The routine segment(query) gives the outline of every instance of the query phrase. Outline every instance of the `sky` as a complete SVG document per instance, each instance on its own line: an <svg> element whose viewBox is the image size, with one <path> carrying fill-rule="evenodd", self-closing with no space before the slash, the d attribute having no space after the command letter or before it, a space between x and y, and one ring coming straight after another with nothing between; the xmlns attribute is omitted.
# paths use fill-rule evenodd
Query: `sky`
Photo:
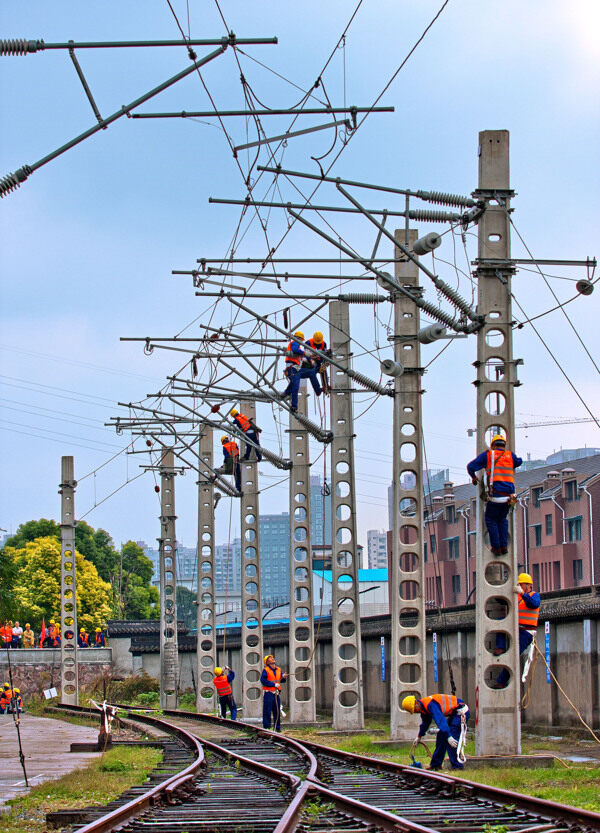
<svg viewBox="0 0 600 833"><path fill-rule="evenodd" d="M208 197L243 199L254 152L240 151L237 162L217 119L121 119L39 169L0 203L1 231L0 438L4 477L0 527L11 532L28 519L59 516L60 457L73 454L77 479L76 516L108 531L117 544L133 538L155 544L159 510L153 472L140 475L148 455L119 453L131 439L104 424L125 412L117 403L142 402L185 365L190 356L157 349L147 357L140 344L119 341L121 337L198 337L200 323L231 325L234 314L226 301L197 297L190 276L172 276L172 270L194 270L198 258L225 258L234 240L236 257L261 257L284 236L280 257L337 257L337 250L297 223L290 230L282 209L262 210L262 225L235 206L209 204ZM600 55L597 44L600 8L590 0L574 5L556 0L491 3L451 0L381 98L395 113L372 113L345 144L338 134L333 151L321 161L335 176L396 187L468 194L477 187L477 132L486 129L509 129L514 226L535 259L582 259L600 254L598 192ZM235 55L231 48L204 67L201 79L194 73L138 109L147 112L244 108L240 68L260 107L293 108L320 78L310 106L371 106L439 10L442 1L362 0L339 48L334 49L358 4L351 2L284 4L171 0L172 7L186 36L220 39L230 29L240 38L278 36L278 44L245 46ZM4 115L0 131L0 177L37 161L95 124L95 118L66 50L0 58L0 98ZM514 331L514 355L523 359L515 403L516 423L589 417L574 388L595 416L600 415L599 373L560 309L536 320L536 327L573 386L569 385L529 324ZM44 39L45 43L176 39L182 36L167 0L93 1L84 4L5 1L0 12L3 38ZM448 469L454 483L465 482L465 463L478 452L466 430L475 426L475 338L453 341L435 361L441 344L423 346L423 412L427 466ZM102 116L108 116L189 65L187 50L179 48L78 49L77 56ZM358 541L366 546L366 529L387 529L387 488L391 478L391 403L365 394L355 398ZM380 358L390 357L387 305L351 307L355 367L377 381ZM443 227L420 224L418 232L445 231L443 245L424 262L471 300L471 262L476 255L476 228L470 228L464 239ZM600 446L600 430L592 422L518 430L515 451L541 459L561 447ZM537 270L520 268L513 282L516 320L543 314L557 303ZM332 129L290 139L274 155L288 169L319 173L313 158L327 154L333 142ZM597 365L599 353L599 286L590 297L578 297L563 309ZM364 254L370 254L376 234L364 217L311 213L310 219ZM196 544L196 478L190 470L176 482L177 536L186 546ZM286 307L285 292L322 292L356 270L329 263L325 279L286 282L281 300L254 302L261 313ZM287 512L288 484L269 464L261 466L261 513ZM307 182L263 177L254 188L256 198L298 201L310 193ZM280 412L258 405L262 444L287 455L286 425ZM575 280L588 277L584 268L545 267L546 279L562 303L576 295ZM217 541L239 534L239 511L224 500L217 511ZM223 120L233 145L257 139L255 123L242 117ZM372 190L356 194L368 208L402 210L404 199ZM288 131L290 117L269 116L261 120L267 136ZM322 184L314 199L318 204L343 205L333 185ZM301 115L293 129L323 124L323 116ZM513 232L513 257L531 256ZM304 328L326 329L326 321L315 316ZM234 321L241 334L250 329L243 315ZM373 291L373 283L357 282L350 290ZM258 283L254 290L272 292L273 284ZM270 162L264 146L258 163ZM324 475L322 457L313 470ZM200 57L213 47L195 47ZM426 298L438 300L430 285ZM392 255L384 241L381 256Z"/></svg>

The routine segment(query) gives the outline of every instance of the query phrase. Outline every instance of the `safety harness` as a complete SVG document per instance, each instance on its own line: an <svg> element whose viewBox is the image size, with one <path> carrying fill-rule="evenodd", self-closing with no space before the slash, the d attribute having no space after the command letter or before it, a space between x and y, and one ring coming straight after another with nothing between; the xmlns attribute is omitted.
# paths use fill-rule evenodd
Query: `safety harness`
<svg viewBox="0 0 600 833"><path fill-rule="evenodd" d="M466 764L466 756L464 751L466 744L467 720L466 715L469 709L466 704L456 710L456 713L460 715L461 721L461 729L456 752L457 760L462 764Z"/></svg>

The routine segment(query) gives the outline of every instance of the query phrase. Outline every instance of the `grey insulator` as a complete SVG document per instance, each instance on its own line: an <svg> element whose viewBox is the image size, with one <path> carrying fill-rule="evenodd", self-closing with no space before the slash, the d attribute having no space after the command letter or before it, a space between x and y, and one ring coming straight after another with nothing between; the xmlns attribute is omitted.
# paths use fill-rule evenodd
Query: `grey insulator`
<svg viewBox="0 0 600 833"><path fill-rule="evenodd" d="M579 293L585 296L591 295L594 289L594 286L592 282L586 279L582 279L576 282L576 288Z"/></svg>
<svg viewBox="0 0 600 833"><path fill-rule="evenodd" d="M418 255L423 255L428 253L439 247L443 241L440 234L433 232L431 232L416 241L413 247L413 252Z"/></svg>
<svg viewBox="0 0 600 833"><path fill-rule="evenodd" d="M387 359L380 362L381 370L383 374L393 377L398 377L402 376L404 372L404 368L402 364L395 361L391 359Z"/></svg>
<svg viewBox="0 0 600 833"><path fill-rule="evenodd" d="M27 54L36 52L40 49L44 49L44 40L38 41L22 39L9 39L5 40L0 40L0 55L5 56L22 56Z"/></svg>
<svg viewBox="0 0 600 833"><path fill-rule="evenodd" d="M376 275L376 280L379 285L388 291L395 291L395 287L393 283L394 279L387 272L383 272ZM389 283L385 278L389 278Z"/></svg>
<svg viewBox="0 0 600 833"><path fill-rule="evenodd" d="M446 328L438 324L433 324L419 330L418 339L421 344L429 344L445 336L447 331Z"/></svg>

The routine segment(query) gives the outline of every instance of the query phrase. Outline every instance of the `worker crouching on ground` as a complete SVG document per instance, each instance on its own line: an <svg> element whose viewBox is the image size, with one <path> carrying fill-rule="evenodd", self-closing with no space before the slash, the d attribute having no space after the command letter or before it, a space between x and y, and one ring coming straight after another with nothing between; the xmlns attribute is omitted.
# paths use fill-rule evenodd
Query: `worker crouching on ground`
<svg viewBox="0 0 600 833"><path fill-rule="evenodd" d="M253 446L246 440L244 461L249 460L251 452L254 448L256 454L256 458L259 463L262 459L258 435L262 430L255 425L250 418L235 409L231 409L230 414L235 424L243 431L246 439L252 440Z"/></svg>
<svg viewBox="0 0 600 833"><path fill-rule="evenodd" d="M281 715L281 685L287 678L287 674L283 673L276 663L273 655L268 655L264 657L264 668L262 672L260 680L263 688L263 727L267 729L271 729L271 721L273 717L274 730L279 732L281 729L280 723Z"/></svg>
<svg viewBox="0 0 600 833"><path fill-rule="evenodd" d="M518 578L518 583L514 590L518 597L519 651L521 656L530 649L536 634L539 614L540 602L539 593L533 591L533 579L528 573L521 573ZM508 683L510 676L508 670L502 668L493 688L505 688ZM506 638L500 633L496 640L496 655L504 653L506 649ZM522 676L525 680L529 668L528 664ZM529 657L529 664L532 658Z"/></svg>
<svg viewBox="0 0 600 833"><path fill-rule="evenodd" d="M421 723L415 743L419 741L424 736L433 720L439 729L436 742L436 747L431 759L429 770L440 770L447 750L452 769L463 769L464 765L458 758L459 744L463 745L466 733L466 724L470 715L469 708L465 702L453 695L441 694L435 694L418 699L411 695L404 698L401 705L402 709L412 714L417 713L421 715Z"/></svg>
<svg viewBox="0 0 600 833"><path fill-rule="evenodd" d="M4 714L4 713L9 711L11 700L13 696L13 692L9 684L5 682L2 687L0 691L0 714Z"/></svg>
<svg viewBox="0 0 600 833"><path fill-rule="evenodd" d="M236 674L227 666L223 668L217 666L214 670L214 677L213 682L219 699L221 715L222 719L227 717L227 709L229 708L231 720L236 720L237 716L237 706L234 699L231 684Z"/></svg>
<svg viewBox="0 0 600 833"><path fill-rule="evenodd" d="M514 469L522 465L522 460L506 448L506 441L504 437L498 434L492 438L490 450L483 452L467 465L467 471L474 485L478 484L476 472L485 468L486 499L485 522L489 535L491 552L495 555L504 555L508 553L508 515L510 507L514 501L515 487Z"/></svg>
<svg viewBox="0 0 600 833"><path fill-rule="evenodd" d="M228 436L224 435L221 439L224 461L223 466L215 470L218 474L233 474L237 491L241 493L241 470L239 454L239 448L236 442L230 439Z"/></svg>

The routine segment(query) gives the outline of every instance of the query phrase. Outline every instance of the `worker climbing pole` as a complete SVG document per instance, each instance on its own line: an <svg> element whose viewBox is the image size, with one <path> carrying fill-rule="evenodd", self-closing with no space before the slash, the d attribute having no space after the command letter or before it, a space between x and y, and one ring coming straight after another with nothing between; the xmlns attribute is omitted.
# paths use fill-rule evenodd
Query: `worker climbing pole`
<svg viewBox="0 0 600 833"><path fill-rule="evenodd" d="M216 707L214 688L212 684L214 667L216 663L215 596L215 583L214 560L215 551L214 536L214 486L211 479L213 467L213 429L202 425L199 442L199 462L200 476L198 483L198 526L197 549L197 651L196 688L196 709L198 713L213 713Z"/></svg>
<svg viewBox="0 0 600 833"><path fill-rule="evenodd" d="M160 567L160 639L161 673L160 704L162 708L177 708L179 671L178 650L176 593L176 549L177 545L175 527L175 484L174 454L170 448L162 453L160 464L161 485L160 490L161 505L159 549Z"/></svg>
<svg viewBox="0 0 600 833"><path fill-rule="evenodd" d="M78 705L77 623L75 532L74 500L76 483L74 477L74 460L72 456L63 456L61 462L61 481L60 485L61 503L61 608L60 613L61 623L60 638L61 654L61 704Z"/></svg>
<svg viewBox="0 0 600 833"><path fill-rule="evenodd" d="M358 587L358 558L356 534L356 516L353 415L351 385L351 376L333 364L331 369L330 422L333 432L331 447L332 507L332 609L333 725L334 729L359 729L364 727L359 596ZM329 305L332 359L340 365L351 368L351 343L349 331L349 304L343 301L332 301Z"/></svg>
<svg viewBox="0 0 600 833"><path fill-rule="evenodd" d="M486 208L478 227L478 254L476 274L478 285L478 313L485 316L485 322L477 335L477 378L475 382L477 394L477 453L489 447L494 435L501 434L506 440L507 448L512 450L514 437L514 387L518 384L512 348L511 280L515 267L510 258L510 200L513 195L509 185L509 131L482 131L479 135L479 186L472 196L486 202ZM493 551L485 538L484 501L479 497L477 503L476 578L476 750L478 755L519 754L521 749L519 701L520 695L519 652L517 605L514 592L517 576L516 536L510 534L506 553ZM504 688L498 685L498 676L507 671L508 681ZM498 643L506 646L503 654L497 651Z"/></svg>
<svg viewBox="0 0 600 833"><path fill-rule="evenodd" d="M290 439L290 458L293 462L293 468L290 474L290 503L289 507L291 552L290 575L289 685L289 705L291 722L315 722L316 716L314 665L312 661L314 650L311 514L309 435L307 429L290 413L289 435ZM298 410L301 415L307 416L307 392L300 388L298 400Z"/></svg>
<svg viewBox="0 0 600 833"><path fill-rule="evenodd" d="M420 344L419 339L419 308L406 295L394 293L394 360L397 370L394 379L393 426L393 519L391 575L391 671L390 738L408 740L414 737L414 721L400 706L407 696L422 697L426 691L424 558L423 553L423 489ZM396 263L396 277L403 286L418 292L418 266L412 261ZM416 230L408 230L408 241L404 229L396 231L396 237L411 250L417 238Z"/></svg>
<svg viewBox="0 0 600 833"><path fill-rule="evenodd" d="M241 462L241 478L242 496L240 500L241 522L241 562L242 646L242 702L244 719L258 719L262 713L261 690L259 682L262 665L263 650L262 641L262 592L260 576L259 501L257 462L255 458ZM254 401L241 401L240 408L254 424L256 421L256 405Z"/></svg>

